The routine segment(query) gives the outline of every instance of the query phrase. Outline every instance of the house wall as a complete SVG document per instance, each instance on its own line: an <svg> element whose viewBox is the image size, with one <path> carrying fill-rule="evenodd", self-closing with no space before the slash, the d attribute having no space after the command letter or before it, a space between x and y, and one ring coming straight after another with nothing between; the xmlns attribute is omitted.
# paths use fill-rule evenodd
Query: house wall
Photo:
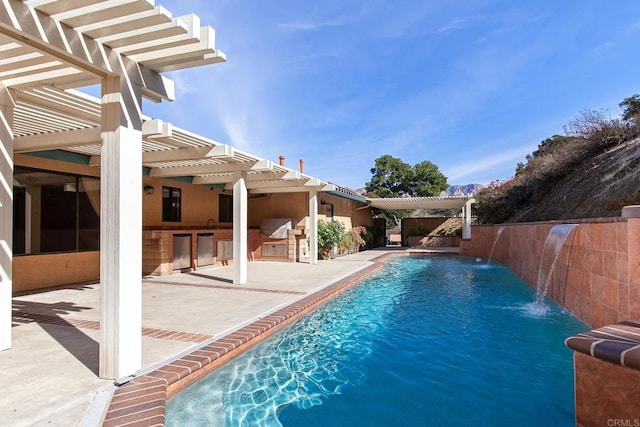
<svg viewBox="0 0 640 427"><path fill-rule="evenodd" d="M192 234L192 265L197 268L197 232L214 232L214 263L221 263L217 258L217 241L232 239L230 222L219 222L219 196L224 190L173 180L143 176L143 187L149 185L154 187L154 194L143 194L143 274L170 274L173 270L172 232ZM263 196L250 196L248 201L249 259L273 259L295 261L308 256L306 238L303 230L308 227L308 192L294 193L276 193ZM99 252L91 252L76 252L56 254L37 254L14 257L14 276L13 283L14 293L49 287L100 280ZM15 164L38 169L96 177L100 176L100 168L80 164L25 155L15 154ZM319 198L334 204L334 218L344 223L348 230L355 225L372 225L370 209L356 210L362 204L340 197L321 193ZM180 222L162 222L162 190L163 186L181 188L182 206ZM267 218L293 218L298 230L291 231L289 238L276 240L262 236L258 227ZM286 245L285 256L274 257L261 253L265 245ZM228 190L225 194L233 195Z"/></svg>
<svg viewBox="0 0 640 427"><path fill-rule="evenodd" d="M362 225L366 227L370 227L374 225L374 220L371 209L367 207L363 209L361 204L355 204L354 209L354 224L357 226Z"/></svg>
<svg viewBox="0 0 640 427"><path fill-rule="evenodd" d="M640 218L604 218L587 220L546 222L506 225L472 226L472 239L461 241L460 255L488 258L496 241L492 258L508 267L532 286L536 286L545 241L553 225L564 223L578 224L563 246L551 277L548 296L571 312L588 325L595 328L625 320L640 322L640 233ZM504 227L499 239L495 241L496 234L500 227Z"/></svg>
<svg viewBox="0 0 640 427"><path fill-rule="evenodd" d="M248 223L249 227L259 227L264 220L272 218L289 218L293 219L297 226L302 227L305 225L305 219L308 213L308 193L303 192L299 193L273 193L258 197L251 195L248 200Z"/></svg>
<svg viewBox="0 0 640 427"><path fill-rule="evenodd" d="M333 219L344 224L346 231L354 227L362 225L369 226L373 225L373 220L370 209L357 209L363 206L361 203L358 203L353 200L337 196L331 194L319 193L318 219L329 221ZM331 216L333 212L333 217Z"/></svg>
<svg viewBox="0 0 640 427"><path fill-rule="evenodd" d="M143 227L148 228L175 227L206 227L210 218L217 225L226 225L230 227L232 223L219 223L219 207L218 197L222 190L215 188L211 189L207 186L195 185L178 181L148 177L143 177L143 186L150 185L154 187L153 194L143 194ZM181 222L162 222L162 190L163 186L181 189L182 205Z"/></svg>
<svg viewBox="0 0 640 427"><path fill-rule="evenodd" d="M13 293L21 293L44 288L69 284L96 281L100 278L100 268L99 251L89 251L87 252L72 252L14 256L12 261L13 267ZM14 165L57 172L99 177L100 173L99 168L79 164L21 154L14 154Z"/></svg>
<svg viewBox="0 0 640 427"><path fill-rule="evenodd" d="M76 252L13 257L13 293L19 293L39 289L75 283L91 282L99 280L100 274L100 251Z"/></svg>

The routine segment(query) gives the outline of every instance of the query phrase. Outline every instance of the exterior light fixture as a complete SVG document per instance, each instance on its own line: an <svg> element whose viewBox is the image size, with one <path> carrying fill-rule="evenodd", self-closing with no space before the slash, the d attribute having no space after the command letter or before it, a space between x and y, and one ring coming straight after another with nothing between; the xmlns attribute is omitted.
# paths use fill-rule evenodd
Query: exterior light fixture
<svg viewBox="0 0 640 427"><path fill-rule="evenodd" d="M146 194L150 195L154 193L154 187L150 185L146 185L145 187L144 185L144 190L145 194Z"/></svg>

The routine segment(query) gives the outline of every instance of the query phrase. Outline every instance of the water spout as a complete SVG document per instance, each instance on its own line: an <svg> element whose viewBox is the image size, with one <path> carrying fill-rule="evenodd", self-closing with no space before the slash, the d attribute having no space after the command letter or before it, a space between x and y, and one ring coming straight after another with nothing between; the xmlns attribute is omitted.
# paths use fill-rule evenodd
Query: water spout
<svg viewBox="0 0 640 427"><path fill-rule="evenodd" d="M486 264L488 266L490 263L497 244L500 237L502 233L506 228L506 226L500 226L496 232L493 243L492 247L488 260Z"/></svg>
<svg viewBox="0 0 640 427"><path fill-rule="evenodd" d="M568 237L579 224L564 224L553 226L548 234L544 245L538 273L538 277L536 285L536 304L541 305L547 295L551 279L553 273L562 248Z"/></svg>

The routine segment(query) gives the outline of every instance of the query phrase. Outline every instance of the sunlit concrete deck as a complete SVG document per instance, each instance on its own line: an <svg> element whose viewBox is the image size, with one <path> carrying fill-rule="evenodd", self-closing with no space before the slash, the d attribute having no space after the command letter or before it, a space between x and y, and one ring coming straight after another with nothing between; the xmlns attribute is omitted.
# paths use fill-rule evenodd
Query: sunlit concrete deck
<svg viewBox="0 0 640 427"><path fill-rule="evenodd" d="M0 353L0 364L3 368L0 385L3 392L0 401L0 418L8 425L76 425L82 422L97 393L112 386L113 381L98 378L99 302L99 284L72 286L13 298L13 347ZM249 263L249 282L245 285L232 285L233 270L230 266L205 268L192 273L143 278L143 367L149 368L189 349L210 338L222 336L306 295L312 293L372 264L371 260L389 251L404 251L400 248L367 251L313 264L257 261Z"/></svg>

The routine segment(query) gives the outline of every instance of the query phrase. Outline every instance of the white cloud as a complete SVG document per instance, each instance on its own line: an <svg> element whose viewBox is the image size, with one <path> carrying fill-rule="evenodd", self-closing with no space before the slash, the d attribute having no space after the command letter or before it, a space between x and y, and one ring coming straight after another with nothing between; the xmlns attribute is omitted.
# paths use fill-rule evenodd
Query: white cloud
<svg viewBox="0 0 640 427"><path fill-rule="evenodd" d="M336 19L328 20L317 22L304 22L300 21L296 22L287 22L279 24L279 27L283 30L287 32L307 31L311 31L323 28L332 27L337 27L345 25L347 21L343 18L338 18Z"/></svg>
<svg viewBox="0 0 640 427"><path fill-rule="evenodd" d="M477 21L477 19L461 18L455 18L434 31L437 33L446 33L458 31L464 29L468 27Z"/></svg>
<svg viewBox="0 0 640 427"><path fill-rule="evenodd" d="M514 149L493 154L485 157L468 160L464 159L464 154L461 155L461 160L463 163L457 164L451 167L444 168L443 173L447 176L450 181L457 181L463 178L489 170L508 163L514 170L516 162L525 158L527 154L531 153L533 150L532 146L521 146Z"/></svg>
<svg viewBox="0 0 640 427"><path fill-rule="evenodd" d="M247 117L243 114L228 114L222 113L222 122L224 130L230 139L229 143L235 147L239 148L246 151L251 148L251 144L249 136L247 134Z"/></svg>

